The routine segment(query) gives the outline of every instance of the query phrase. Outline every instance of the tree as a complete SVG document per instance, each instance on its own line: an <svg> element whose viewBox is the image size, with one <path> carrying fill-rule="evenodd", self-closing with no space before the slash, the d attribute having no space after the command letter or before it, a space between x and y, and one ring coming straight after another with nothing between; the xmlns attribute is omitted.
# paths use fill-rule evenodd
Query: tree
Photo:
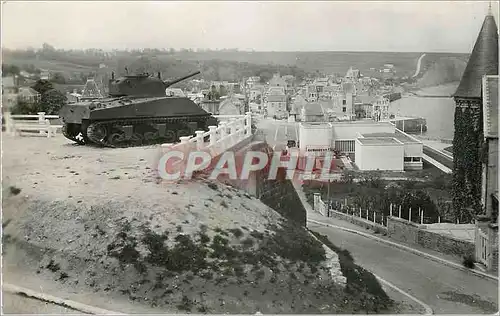
<svg viewBox="0 0 500 316"><path fill-rule="evenodd" d="M2 64L2 76L15 75L19 75L20 71L20 68L17 66L16 65Z"/></svg>
<svg viewBox="0 0 500 316"><path fill-rule="evenodd" d="M65 95L59 91L55 89L51 89L42 94L40 104L40 111L45 113L49 115L57 115L60 109L68 101Z"/></svg>
<svg viewBox="0 0 500 316"><path fill-rule="evenodd" d="M64 75L61 73L54 73L50 81L54 83L60 84L64 84L66 83L66 79Z"/></svg>
<svg viewBox="0 0 500 316"><path fill-rule="evenodd" d="M50 81L46 80L37 80L35 84L32 87L33 89L42 95L46 92L50 90L54 89L53 85Z"/></svg>

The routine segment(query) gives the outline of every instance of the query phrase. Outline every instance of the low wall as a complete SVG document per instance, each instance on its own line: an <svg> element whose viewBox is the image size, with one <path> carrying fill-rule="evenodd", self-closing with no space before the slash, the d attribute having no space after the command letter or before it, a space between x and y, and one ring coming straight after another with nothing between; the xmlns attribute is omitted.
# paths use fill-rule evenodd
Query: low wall
<svg viewBox="0 0 500 316"><path fill-rule="evenodd" d="M359 217L346 214L338 211L332 210L330 212L330 217L336 218L342 220L353 223L354 224L364 228L368 228L372 230L377 231L384 233L388 233L387 227L384 226Z"/></svg>
<svg viewBox="0 0 500 316"><path fill-rule="evenodd" d="M440 252L446 254L453 255L462 258L469 255L474 255L475 251L475 247L474 243L458 239L453 237L440 234L426 230L426 225L421 225L402 219L390 216L387 218L388 228L388 235L393 239L410 244L419 245L425 248Z"/></svg>
<svg viewBox="0 0 500 316"><path fill-rule="evenodd" d="M222 177L218 179L245 191L261 200L263 203L272 208L283 216L291 220L296 222L305 227L307 219L306 211L302 204L300 199L294 188L292 181L285 178L286 171L285 168L278 168L278 172L277 179L273 180L268 179L269 174L267 169L251 172L248 180L232 180ZM236 151L235 156L240 157L244 157L246 152L251 151L261 151L267 153L270 158L273 156L273 149L264 141L260 141L258 137L253 137L237 145L239 147L230 149Z"/></svg>

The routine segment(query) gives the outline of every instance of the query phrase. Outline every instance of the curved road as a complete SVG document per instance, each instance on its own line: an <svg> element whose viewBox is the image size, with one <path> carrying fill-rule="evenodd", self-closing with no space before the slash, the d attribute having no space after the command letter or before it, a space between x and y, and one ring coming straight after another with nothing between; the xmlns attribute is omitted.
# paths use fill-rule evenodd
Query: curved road
<svg viewBox="0 0 500 316"><path fill-rule="evenodd" d="M416 71L415 74L411 77L417 77L420 72L421 64L423 57L427 56L426 55L425 53L421 55L418 60L417 65Z"/></svg>
<svg viewBox="0 0 500 316"><path fill-rule="evenodd" d="M308 227L312 230L327 236L334 244L350 251L357 264L365 268L429 305L433 310L435 314L449 313L460 314L491 314L498 311L498 282L484 279L474 275L448 267L442 264L390 246L365 237L348 232L314 224L308 222Z"/></svg>

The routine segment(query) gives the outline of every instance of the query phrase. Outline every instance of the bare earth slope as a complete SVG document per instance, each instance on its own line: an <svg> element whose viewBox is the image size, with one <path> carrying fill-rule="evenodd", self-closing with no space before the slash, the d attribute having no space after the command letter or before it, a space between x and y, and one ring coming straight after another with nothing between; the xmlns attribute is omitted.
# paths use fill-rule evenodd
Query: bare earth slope
<svg viewBox="0 0 500 316"><path fill-rule="evenodd" d="M231 187L201 179L180 183L159 183L152 169L156 148L100 149L72 145L61 136L51 139L36 137L8 137L3 135L3 180L4 274L17 269L33 270L82 294L93 293L103 297L122 299L163 312L189 311L207 313L323 313L378 312L391 311L393 304L370 274L351 263L340 266L337 253L325 255L324 247L301 228L288 221L256 199ZM326 268L327 256L333 268Z"/></svg>

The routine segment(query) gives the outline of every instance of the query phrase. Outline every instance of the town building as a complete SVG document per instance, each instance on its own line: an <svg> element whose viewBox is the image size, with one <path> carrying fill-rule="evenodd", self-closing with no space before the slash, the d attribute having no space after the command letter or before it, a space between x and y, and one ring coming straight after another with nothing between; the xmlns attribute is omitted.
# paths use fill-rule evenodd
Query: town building
<svg viewBox="0 0 500 316"><path fill-rule="evenodd" d="M219 106L218 113L220 115L239 115L242 113L241 110L242 104L241 100L234 96L229 96L231 97L224 98L221 102Z"/></svg>
<svg viewBox="0 0 500 316"><path fill-rule="evenodd" d="M489 270L498 272L498 216L496 210L498 203L498 189L497 185L498 171L498 78L498 53L498 29L493 16L491 10L485 18L459 85L454 95L456 107L455 112L455 130L453 144L454 161L453 176L453 208L460 222L471 222L475 220L476 226L475 234L476 260L484 265Z"/></svg>
<svg viewBox="0 0 500 316"><path fill-rule="evenodd" d="M274 117L280 119L287 118L287 110L286 103L287 105L287 100L285 92L285 87L281 86L274 86L269 88L266 98L265 105L267 112L268 117Z"/></svg>
<svg viewBox="0 0 500 316"><path fill-rule="evenodd" d="M17 97L19 89L17 82L17 78L14 76L2 77L2 112L9 112L17 103Z"/></svg>
<svg viewBox="0 0 500 316"><path fill-rule="evenodd" d="M41 96L37 91L30 87L19 87L18 94L18 101L27 103L32 104L33 104L39 101Z"/></svg>

